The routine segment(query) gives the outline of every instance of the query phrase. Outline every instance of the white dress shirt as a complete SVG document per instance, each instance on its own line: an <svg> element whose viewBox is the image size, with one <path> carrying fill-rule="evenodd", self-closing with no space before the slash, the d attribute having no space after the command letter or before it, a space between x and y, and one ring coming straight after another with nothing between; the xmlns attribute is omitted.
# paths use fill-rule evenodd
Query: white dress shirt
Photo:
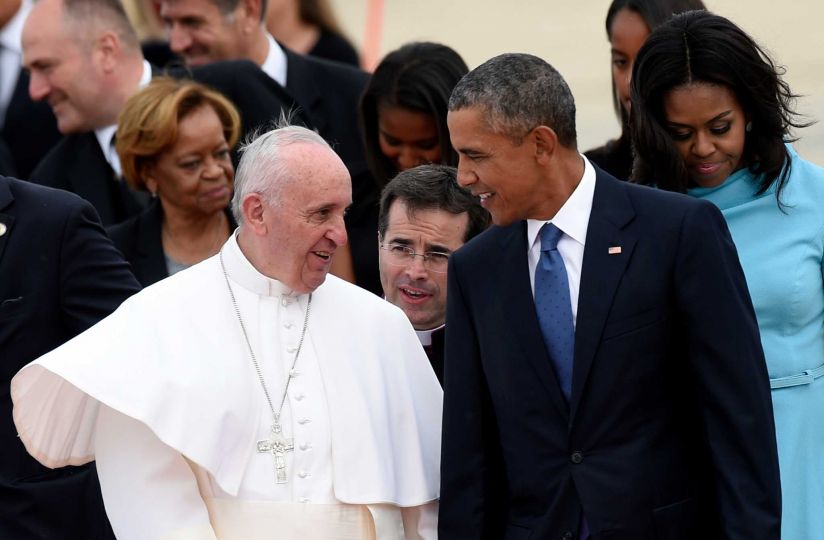
<svg viewBox="0 0 824 540"><path fill-rule="evenodd" d="M32 7L31 0L22 0L21 6L17 12L0 31L0 128L4 126L6 112L14 92L22 64L22 53L21 38L23 25Z"/></svg>
<svg viewBox="0 0 824 540"><path fill-rule="evenodd" d="M267 56L261 68L263 71L284 88L286 87L287 73L287 61L286 54L273 37L267 33L267 39L269 47Z"/></svg>
<svg viewBox="0 0 824 540"><path fill-rule="evenodd" d="M111 167L115 172L119 179L122 175L122 170L118 154L113 143L113 138L117 129L117 123L94 130L97 139L105 158ZM152 78L151 66L148 61L143 60L143 71L138 86L138 90L142 89L150 83Z"/></svg>
<svg viewBox="0 0 824 540"><path fill-rule="evenodd" d="M581 156L585 166L583 176L574 191L551 220L527 220L528 264L533 297L535 293L535 276L536 268L541 256L541 243L539 233L545 223L552 223L563 233L556 246L564 262L568 277L573 323L577 324L577 308L586 236L592 207L595 184L595 170L585 157Z"/></svg>

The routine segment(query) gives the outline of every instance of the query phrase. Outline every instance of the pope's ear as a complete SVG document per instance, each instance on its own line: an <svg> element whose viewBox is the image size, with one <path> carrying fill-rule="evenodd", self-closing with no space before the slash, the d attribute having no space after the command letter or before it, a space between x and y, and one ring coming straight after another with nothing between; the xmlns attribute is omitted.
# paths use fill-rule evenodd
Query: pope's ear
<svg viewBox="0 0 824 540"><path fill-rule="evenodd" d="M245 224L256 234L262 235L266 233L266 227L264 219L265 207L262 197L259 193L249 193L242 199L241 208Z"/></svg>
<svg viewBox="0 0 824 540"><path fill-rule="evenodd" d="M535 147L536 158L540 161L551 158L555 153L559 143L557 135L552 128L542 125L533 129L527 137L530 137Z"/></svg>

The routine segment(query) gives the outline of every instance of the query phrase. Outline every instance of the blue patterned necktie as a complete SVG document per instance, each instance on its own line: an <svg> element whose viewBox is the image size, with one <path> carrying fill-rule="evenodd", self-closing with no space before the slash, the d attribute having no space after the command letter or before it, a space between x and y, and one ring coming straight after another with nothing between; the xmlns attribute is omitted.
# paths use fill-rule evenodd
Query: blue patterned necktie
<svg viewBox="0 0 824 540"><path fill-rule="evenodd" d="M571 397L574 348L574 329L567 272L561 255L557 249L557 244L563 232L551 223L546 223L540 231L541 243L541 256L535 272L535 306L543 338L558 381L568 403Z"/></svg>

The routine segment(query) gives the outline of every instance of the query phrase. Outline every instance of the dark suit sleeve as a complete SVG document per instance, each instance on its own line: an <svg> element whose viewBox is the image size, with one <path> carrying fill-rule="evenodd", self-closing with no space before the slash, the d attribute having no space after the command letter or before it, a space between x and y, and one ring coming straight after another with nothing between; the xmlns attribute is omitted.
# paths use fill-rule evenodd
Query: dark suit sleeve
<svg viewBox="0 0 824 540"><path fill-rule="evenodd" d="M756 319L742 269L723 216L715 206L705 203L693 207L683 221L677 261L675 290L687 337L687 354L697 386L698 400L714 469L710 474L714 479L724 539L779 539L781 506L778 464L769 381Z"/></svg>
<svg viewBox="0 0 824 540"><path fill-rule="evenodd" d="M490 521L492 516L504 514L501 510L503 482L499 481L503 463L500 454L496 425L479 350L478 339L462 285L457 256L452 256L448 273L448 291L444 372L444 402L441 471L441 495L439 511L439 537L447 539L465 539L496 538L500 536L500 527Z"/></svg>
<svg viewBox="0 0 824 540"><path fill-rule="evenodd" d="M106 235L92 206L78 198L68 213L62 231L61 252L59 258L59 287L60 303L65 326L72 335L82 332L112 312L127 298L140 289L126 262Z"/></svg>

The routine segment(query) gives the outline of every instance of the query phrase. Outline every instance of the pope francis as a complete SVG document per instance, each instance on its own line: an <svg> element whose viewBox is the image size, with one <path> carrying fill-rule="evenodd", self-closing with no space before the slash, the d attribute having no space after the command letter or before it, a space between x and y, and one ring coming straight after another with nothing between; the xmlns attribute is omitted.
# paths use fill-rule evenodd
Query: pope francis
<svg viewBox="0 0 824 540"><path fill-rule="evenodd" d="M246 148L239 165L232 208L240 227L216 256L139 292L96 326L22 369L12 381L14 420L28 452L49 468L96 460L106 509L118 539L364 539L435 538L436 530L442 392L407 317L391 303L327 274L336 249L347 241L343 217L351 201L351 183L345 166L320 136L301 127L285 127L265 133ZM206 176L189 188L191 196L208 197L212 188Z"/></svg>

